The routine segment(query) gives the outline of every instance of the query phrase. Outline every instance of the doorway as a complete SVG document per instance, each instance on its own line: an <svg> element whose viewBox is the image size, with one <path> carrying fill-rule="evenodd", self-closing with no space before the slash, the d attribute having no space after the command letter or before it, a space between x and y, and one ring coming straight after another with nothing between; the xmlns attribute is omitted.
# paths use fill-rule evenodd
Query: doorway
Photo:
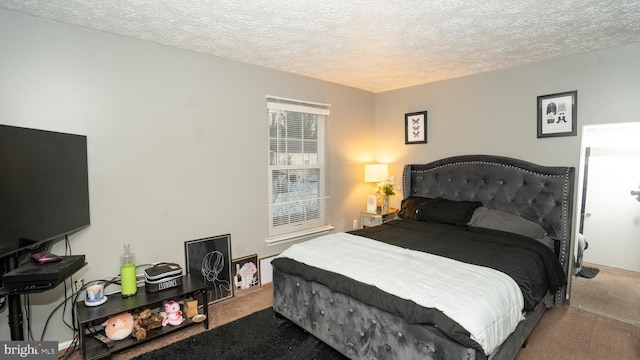
<svg viewBox="0 0 640 360"><path fill-rule="evenodd" d="M630 123L626 124L592 125L583 127L581 174L584 178L580 183L583 190L578 192L583 195L581 206L579 229L588 243L588 248L584 253L583 260L587 262L636 272L640 272L640 201L631 192L640 191L640 123Z"/></svg>
<svg viewBox="0 0 640 360"><path fill-rule="evenodd" d="M640 123L625 123L623 124L589 125L583 126L580 168L578 178L578 201L576 205L579 210L576 227L586 240L588 247L583 253L584 265L601 271L592 279L576 276L571 287L570 304L583 310L638 325L640 321L640 310L637 306L637 300L640 295L640 200L631 192L640 191ZM578 241L573 252L577 254Z"/></svg>

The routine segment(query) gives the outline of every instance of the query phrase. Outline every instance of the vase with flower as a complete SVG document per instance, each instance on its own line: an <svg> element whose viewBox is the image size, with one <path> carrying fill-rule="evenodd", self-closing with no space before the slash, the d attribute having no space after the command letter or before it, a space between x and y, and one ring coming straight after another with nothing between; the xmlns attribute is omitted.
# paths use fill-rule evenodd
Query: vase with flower
<svg viewBox="0 0 640 360"><path fill-rule="evenodd" d="M381 208L381 212L384 214L389 212L389 196L395 195L395 191L399 191L401 189L395 186L395 178L393 176L385 180L376 184L376 195L379 200Z"/></svg>

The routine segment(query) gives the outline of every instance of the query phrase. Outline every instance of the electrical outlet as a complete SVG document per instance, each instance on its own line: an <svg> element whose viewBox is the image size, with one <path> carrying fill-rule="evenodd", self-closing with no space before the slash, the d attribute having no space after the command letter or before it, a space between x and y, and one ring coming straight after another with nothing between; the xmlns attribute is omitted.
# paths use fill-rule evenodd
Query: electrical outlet
<svg viewBox="0 0 640 360"><path fill-rule="evenodd" d="M355 219L353 221L353 229L357 229L358 227L358 221L359 220Z"/></svg>
<svg viewBox="0 0 640 360"><path fill-rule="evenodd" d="M75 291L80 291L84 285L84 279L79 279L75 281Z"/></svg>

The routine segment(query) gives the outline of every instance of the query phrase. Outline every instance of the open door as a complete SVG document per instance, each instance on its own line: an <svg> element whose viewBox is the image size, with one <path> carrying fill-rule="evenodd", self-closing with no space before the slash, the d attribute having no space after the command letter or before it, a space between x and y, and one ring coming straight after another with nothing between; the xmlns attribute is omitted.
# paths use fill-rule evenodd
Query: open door
<svg viewBox="0 0 640 360"><path fill-rule="evenodd" d="M585 262L633 271L640 272L640 202L630 192L639 190L640 182L640 146L636 144L640 134L640 125L633 123L626 126L607 127L602 133L594 132L589 135L590 146L585 153L583 168L585 178L583 182L584 189L583 194L581 231L589 245L583 256ZM601 139L595 141L592 137ZM628 135L634 132L633 136Z"/></svg>

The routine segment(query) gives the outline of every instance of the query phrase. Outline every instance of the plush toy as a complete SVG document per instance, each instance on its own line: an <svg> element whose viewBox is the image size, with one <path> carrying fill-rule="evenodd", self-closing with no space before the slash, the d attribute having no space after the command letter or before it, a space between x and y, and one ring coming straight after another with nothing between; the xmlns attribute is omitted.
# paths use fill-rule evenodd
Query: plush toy
<svg viewBox="0 0 640 360"><path fill-rule="evenodd" d="M185 320L182 315L182 311L180 309L180 305L172 300L164 304L164 308L167 315L162 324L164 327L168 324L173 325L180 325Z"/></svg>
<svg viewBox="0 0 640 360"><path fill-rule="evenodd" d="M164 319L162 315L152 312L150 309L146 308L144 309L137 309L133 312L134 322L134 327L131 335L135 337L138 341L146 338L148 329L149 330L161 327Z"/></svg>
<svg viewBox="0 0 640 360"><path fill-rule="evenodd" d="M121 340L127 338L132 332L134 326L134 322L133 317L130 313L125 312L114 316L109 317L107 321L102 324L105 328L105 332L107 337L112 340Z"/></svg>

